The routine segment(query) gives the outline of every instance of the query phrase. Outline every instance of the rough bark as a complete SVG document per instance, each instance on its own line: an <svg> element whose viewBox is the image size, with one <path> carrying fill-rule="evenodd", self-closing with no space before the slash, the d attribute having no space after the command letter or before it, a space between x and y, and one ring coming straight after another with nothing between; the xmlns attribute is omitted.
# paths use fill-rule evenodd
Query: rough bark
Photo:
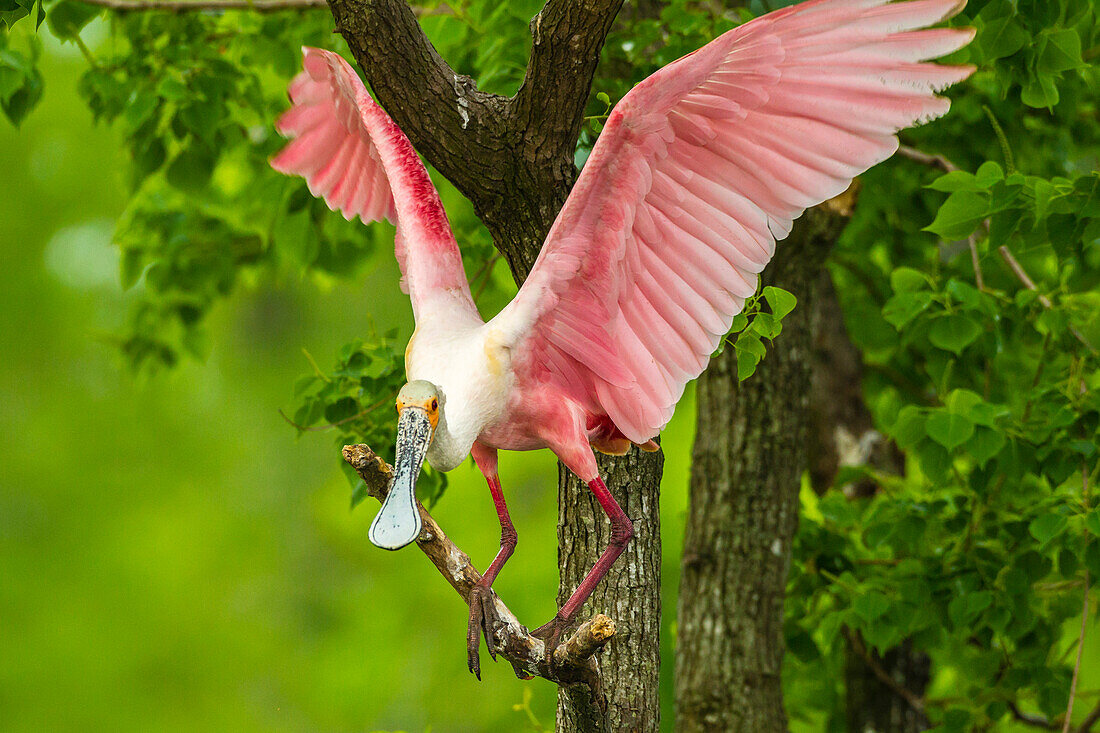
<svg viewBox="0 0 1100 733"><path fill-rule="evenodd" d="M852 342L845 326L836 293L829 275L823 271L813 314L814 350L811 397L811 427L809 443L811 481L816 491L822 492L832 486L840 467L850 465L870 465L887 472L901 474L904 467L902 453L874 430L872 417L863 398L863 356ZM914 650L908 640L883 655L868 649L858 636L847 636L845 655L845 711L848 730L863 733L915 733L928 727L928 719L899 690L906 690L910 699L921 699L930 678L930 661L927 656ZM845 494L853 498L870 496L877 489L872 481L862 481L842 487ZM883 675L894 681L891 686L882 679Z"/></svg>
<svg viewBox="0 0 1100 733"><path fill-rule="evenodd" d="M646 454L635 448L624 457L600 456L601 474L607 477L606 484L634 524L634 539L586 604L581 617L591 616L593 608L616 619L616 633L602 657L604 689L614 700L605 717L599 713L585 688L560 688L557 729L567 731L657 733L660 723L659 686L661 598L659 592L661 557L658 488L663 467L663 453ZM610 539L611 529L600 506L583 483L561 468L560 477L579 500L559 502L559 565L561 576L558 604L564 603Z"/></svg>
<svg viewBox="0 0 1100 733"><path fill-rule="evenodd" d="M550 0L531 24L533 44L526 78L514 98L483 93L470 78L455 73L430 44L403 0L328 0L336 22L379 101L410 138L417 150L470 200L519 283L526 276L555 217L576 178L573 155L599 54L622 0ZM560 690L559 731L658 730L657 669L659 654L659 571L658 494L662 464L661 454L634 454L622 460L600 463L607 484L635 522L635 538L590 602L590 607L607 608L620 627L602 662L607 711L603 716L586 686ZM562 471L559 482L561 579L558 598L566 597L584 571L593 565L609 536L609 525L585 486Z"/></svg>
<svg viewBox="0 0 1100 733"><path fill-rule="evenodd" d="M767 733L787 730L781 687L783 604L792 540L797 527L800 479L807 462L806 444L812 359L812 315L824 260L848 218L852 195L848 193L810 212L800 220L791 236L777 247L776 257L763 274L763 281L797 293L799 306L784 320L784 329L751 379L738 385L735 351L731 348L714 360L697 385L697 431L690 485L691 493L681 570L676 659L676 730Z"/></svg>

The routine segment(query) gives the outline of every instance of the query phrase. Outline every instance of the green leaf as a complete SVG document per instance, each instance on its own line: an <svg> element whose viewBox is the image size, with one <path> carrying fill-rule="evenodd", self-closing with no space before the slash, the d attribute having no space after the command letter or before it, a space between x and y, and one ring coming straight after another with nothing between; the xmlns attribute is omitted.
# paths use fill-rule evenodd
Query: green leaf
<svg viewBox="0 0 1100 733"><path fill-rule="evenodd" d="M977 172L973 174L967 171L959 170L950 171L936 179L927 187L937 190L950 193L958 191L967 191L979 193L984 192L999 181L1004 180L1004 172L1000 165L993 161L987 161L980 166Z"/></svg>
<svg viewBox="0 0 1100 733"><path fill-rule="evenodd" d="M991 61L1009 56L1024 48L1031 42L1031 36L1011 15L986 22L975 42L980 50L985 61Z"/></svg>
<svg viewBox="0 0 1100 733"><path fill-rule="evenodd" d="M892 436L896 444L903 449L909 449L921 441L925 437L927 419L921 409L910 404L900 411L892 431Z"/></svg>
<svg viewBox="0 0 1100 733"><path fill-rule="evenodd" d="M1086 515L1084 523L1085 528L1095 537L1100 537L1100 509L1093 509Z"/></svg>
<svg viewBox="0 0 1100 733"><path fill-rule="evenodd" d="M166 176L169 183L180 190L191 193L197 192L206 186L212 174L216 159L213 153L203 145L193 143L183 150L172 162L168 167Z"/></svg>
<svg viewBox="0 0 1100 733"><path fill-rule="evenodd" d="M760 357L748 351L739 350L736 352L737 360L738 380L743 381L751 376L755 371L760 359Z"/></svg>
<svg viewBox="0 0 1100 733"><path fill-rule="evenodd" d="M859 596L853 601L852 606L854 612L862 619L866 622L874 621L884 615L889 608L891 604L888 598L882 593L878 591L870 591Z"/></svg>
<svg viewBox="0 0 1100 733"><path fill-rule="evenodd" d="M1033 520L1028 527L1030 534L1044 546L1048 544L1062 532L1066 529L1068 522L1067 517L1061 514L1051 512L1043 515Z"/></svg>
<svg viewBox="0 0 1100 733"><path fill-rule="evenodd" d="M954 353L959 354L979 337L982 331L981 326L968 316L957 314L949 314L935 320L929 331L929 339L934 346Z"/></svg>
<svg viewBox="0 0 1100 733"><path fill-rule="evenodd" d="M786 290L773 286L767 286L763 288L763 295L776 319L782 320L785 317L794 309L797 303L796 297Z"/></svg>
<svg viewBox="0 0 1100 733"><path fill-rule="evenodd" d="M1046 75L1032 75L1021 92L1021 100L1030 107L1037 108L1049 108L1054 106L1059 102L1060 97L1053 77Z"/></svg>
<svg viewBox="0 0 1100 733"><path fill-rule="evenodd" d="M950 451L969 440L974 433L975 429L974 423L964 416L946 411L935 411L928 419L926 426L927 435L946 449Z"/></svg>
<svg viewBox="0 0 1100 733"><path fill-rule="evenodd" d="M967 443L967 450L977 462L979 466L984 468L985 464L993 457L997 455L1007 442L1004 432L982 426L977 428L973 436Z"/></svg>
<svg viewBox="0 0 1100 733"><path fill-rule="evenodd" d="M19 126L41 99L43 91L43 83L41 75L30 59L16 51L0 48L0 90L4 90L0 97L0 107L14 125Z"/></svg>
<svg viewBox="0 0 1100 733"><path fill-rule="evenodd" d="M52 6L47 16L49 28L55 35L64 40L70 40L76 38L84 27L94 18L102 12L102 8L71 0L61 0Z"/></svg>
<svg viewBox="0 0 1100 733"><path fill-rule="evenodd" d="M948 605L948 615L955 629L963 629L975 621L982 612L991 605L993 598L991 591L978 591L960 595L954 598Z"/></svg>
<svg viewBox="0 0 1100 733"><path fill-rule="evenodd" d="M930 278L921 271L906 267L901 267L894 270L890 275L891 287L895 293L916 291L926 289L930 286Z"/></svg>
<svg viewBox="0 0 1100 733"><path fill-rule="evenodd" d="M951 241L964 239L969 236L988 214L989 208L989 200L987 195L970 191L958 191L951 194L939 210L933 222L923 229L938 235L945 240Z"/></svg>
<svg viewBox="0 0 1100 733"><path fill-rule="evenodd" d="M365 483L360 478L353 488L350 503L350 509L353 509L365 499L369 497L370 495Z"/></svg>
<svg viewBox="0 0 1100 733"><path fill-rule="evenodd" d="M1083 66L1081 38L1075 30L1065 28L1047 31L1043 34L1045 42L1040 53L1037 64L1037 68L1040 73L1055 74L1076 69Z"/></svg>
<svg viewBox="0 0 1100 733"><path fill-rule="evenodd" d="M753 319L751 329L762 338L773 339L777 337L782 331L782 325L774 315L770 313L758 313Z"/></svg>
<svg viewBox="0 0 1100 733"><path fill-rule="evenodd" d="M901 329L923 311L929 307L933 299L932 293L925 291L908 291L896 294L885 303L882 312L883 318L897 329Z"/></svg>

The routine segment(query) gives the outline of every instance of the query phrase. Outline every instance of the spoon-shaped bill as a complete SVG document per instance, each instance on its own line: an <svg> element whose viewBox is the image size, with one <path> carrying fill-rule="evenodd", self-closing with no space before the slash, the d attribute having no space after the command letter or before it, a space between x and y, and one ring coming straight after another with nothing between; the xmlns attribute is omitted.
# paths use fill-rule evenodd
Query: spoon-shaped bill
<svg viewBox="0 0 1100 733"><path fill-rule="evenodd" d="M397 550L415 541L421 530L421 520L415 497L415 487L432 435L433 428L425 409L417 407L407 407L399 414L394 477L390 491L369 530L369 540L382 549Z"/></svg>

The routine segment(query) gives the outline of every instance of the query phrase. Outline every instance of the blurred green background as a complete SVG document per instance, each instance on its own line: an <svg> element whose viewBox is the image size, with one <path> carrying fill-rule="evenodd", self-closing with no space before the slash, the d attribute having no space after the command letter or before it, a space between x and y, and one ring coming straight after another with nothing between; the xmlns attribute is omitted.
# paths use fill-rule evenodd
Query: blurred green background
<svg viewBox="0 0 1100 733"><path fill-rule="evenodd" d="M293 380L309 369L302 348L328 369L338 347L360 334L371 322L411 333L411 314L391 252L380 251L354 286L286 276L257 276L212 314L210 356L152 378L132 377L106 338L123 324L129 294L121 291L112 230L125 202L125 161L114 131L94 123L75 86L86 65L75 47L55 42L43 25L45 98L19 130L0 120L0 421L7 443L0 453L0 728L9 730L302 730L514 731L535 729L524 699L540 726L553 729L556 690L544 680L518 681L506 663L488 664L481 684L465 669L466 606L415 548L389 554L370 545L366 535L376 504L348 510L349 490L332 437L323 432L298 436L277 411L291 408ZM501 475L520 538L517 553L495 586L521 620L533 627L553 616L556 587L556 469L548 452L502 455ZM445 530L484 568L496 550L500 530L481 475L468 463L452 472L450 488L434 511ZM666 607L673 610L684 512L693 409L689 399L663 438L667 456L663 501Z"/></svg>

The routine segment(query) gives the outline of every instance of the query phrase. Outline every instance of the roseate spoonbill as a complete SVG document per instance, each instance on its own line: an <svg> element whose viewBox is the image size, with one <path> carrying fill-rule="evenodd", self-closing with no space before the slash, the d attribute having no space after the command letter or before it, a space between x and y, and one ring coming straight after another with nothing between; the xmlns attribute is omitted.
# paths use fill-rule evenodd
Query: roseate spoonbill
<svg viewBox="0 0 1100 733"><path fill-rule="evenodd" d="M587 576L550 622L535 631L549 649L632 537L632 524L601 480L593 451L623 455L633 444L650 451L689 381L699 375L757 284L757 277L802 211L846 190L855 176L891 156L898 146L896 131L944 115L950 103L934 93L966 78L974 67L922 63L960 49L973 38L973 29L927 29L961 10L966 0L811 0L749 21L645 79L616 105L515 300L486 324L474 304L456 243L436 191L406 136L373 100L351 66L334 52L305 48L304 71L289 86L293 107L278 121L278 131L295 139L270 162L276 170L305 177L311 191L348 218L396 223L396 252L417 325L406 352L407 384L397 397L399 420L394 486L369 531L373 543L392 550L412 542L421 531L413 487L425 456L436 470L450 471L471 455L488 482L501 525L500 550L469 599L468 664L480 678L478 651L482 632L489 643L492 620L491 585L517 543L497 472L497 451L548 448L590 487L612 523L612 539Z"/></svg>

